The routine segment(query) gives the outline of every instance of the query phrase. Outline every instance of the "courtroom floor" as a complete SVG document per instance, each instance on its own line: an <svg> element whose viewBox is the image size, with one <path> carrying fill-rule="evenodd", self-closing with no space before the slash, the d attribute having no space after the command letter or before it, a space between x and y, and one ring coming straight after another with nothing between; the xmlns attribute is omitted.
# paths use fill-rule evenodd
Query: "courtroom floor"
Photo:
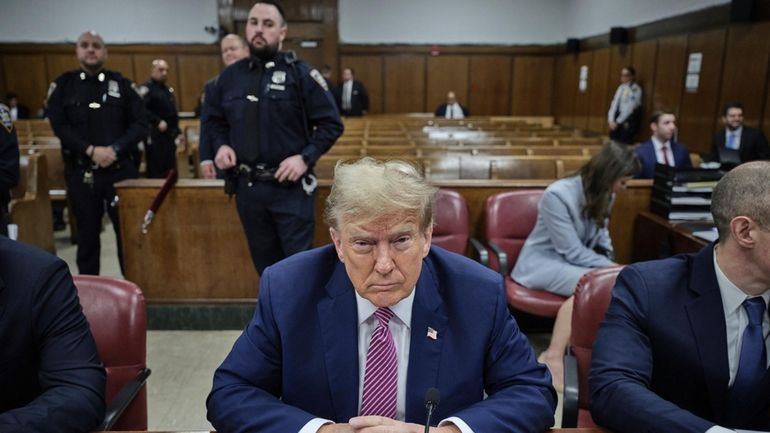
<svg viewBox="0 0 770 433"><path fill-rule="evenodd" d="M189 431L204 431L212 429L206 418L205 400L210 390L213 373L229 351L241 331L169 331L149 330L147 338L147 366L153 371L148 380L148 430ZM106 223L101 236L101 275L123 278L118 264L115 237L111 224ZM69 242L69 230L55 232L57 255L67 262L73 275L77 273L76 259L76 247ZM546 348L551 334L530 334L530 340L538 354ZM561 410L561 395L560 404L556 412L556 425L560 426Z"/></svg>

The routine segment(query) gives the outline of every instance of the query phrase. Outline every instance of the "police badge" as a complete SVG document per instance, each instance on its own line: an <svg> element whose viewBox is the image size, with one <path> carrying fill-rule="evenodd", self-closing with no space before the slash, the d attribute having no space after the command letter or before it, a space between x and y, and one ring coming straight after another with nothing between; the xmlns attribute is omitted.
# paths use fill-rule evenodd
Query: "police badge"
<svg viewBox="0 0 770 433"><path fill-rule="evenodd" d="M121 97L119 86L117 81L113 80L109 80L108 83L108 92L107 90L108 95L112 97L119 98Z"/></svg>
<svg viewBox="0 0 770 433"><path fill-rule="evenodd" d="M283 71L274 71L271 78L271 81L276 84L281 84L285 83L286 79L286 73Z"/></svg>

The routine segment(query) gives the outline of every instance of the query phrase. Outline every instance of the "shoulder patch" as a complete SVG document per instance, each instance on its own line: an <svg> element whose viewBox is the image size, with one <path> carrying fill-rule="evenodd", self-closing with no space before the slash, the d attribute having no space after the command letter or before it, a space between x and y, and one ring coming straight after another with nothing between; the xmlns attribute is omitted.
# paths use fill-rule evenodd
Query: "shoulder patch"
<svg viewBox="0 0 770 433"><path fill-rule="evenodd" d="M309 74L324 90L325 91L329 91L329 87L324 78L318 70L314 69L312 69Z"/></svg>
<svg viewBox="0 0 770 433"><path fill-rule="evenodd" d="M149 88L145 85L139 86L132 82L131 85L132 89L142 98L149 92Z"/></svg>
<svg viewBox="0 0 770 433"><path fill-rule="evenodd" d="M5 129L10 133L12 132L13 128L13 123L11 119L9 108L5 104L0 104L0 122Z"/></svg>
<svg viewBox="0 0 770 433"><path fill-rule="evenodd" d="M49 86L47 93L46 100L49 100L52 94L55 90L57 86L57 83L54 81L50 83Z"/></svg>

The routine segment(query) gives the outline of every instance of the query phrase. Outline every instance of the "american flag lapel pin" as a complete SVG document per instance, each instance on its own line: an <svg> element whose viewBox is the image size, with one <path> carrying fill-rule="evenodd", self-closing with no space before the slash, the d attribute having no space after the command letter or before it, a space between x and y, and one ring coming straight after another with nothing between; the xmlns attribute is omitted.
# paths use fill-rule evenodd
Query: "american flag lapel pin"
<svg viewBox="0 0 770 433"><path fill-rule="evenodd" d="M431 327L428 327L427 333L427 337L433 340L436 340L437 338L437 331Z"/></svg>

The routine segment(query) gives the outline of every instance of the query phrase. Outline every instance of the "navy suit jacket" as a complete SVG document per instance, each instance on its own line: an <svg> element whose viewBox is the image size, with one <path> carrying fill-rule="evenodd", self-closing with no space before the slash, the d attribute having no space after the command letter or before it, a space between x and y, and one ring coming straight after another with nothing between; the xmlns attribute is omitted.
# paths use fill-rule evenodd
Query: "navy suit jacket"
<svg viewBox="0 0 770 433"><path fill-rule="evenodd" d="M256 432L294 433L316 416L343 423L358 415L359 374L357 306L353 287L332 244L290 257L267 269L262 277L258 305L254 317L215 374L213 388L207 400L208 418L219 433ZM509 313L500 275L468 259L433 246L423 265L417 284L413 307L405 411L406 422L425 423L424 395L433 386L441 391L441 401L432 419L434 423L449 416L458 416L477 432L543 432L552 424L556 399L547 368L536 362L533 350ZM436 340L427 336L428 326L438 331ZM484 391L490 396L483 400Z"/></svg>
<svg viewBox="0 0 770 433"><path fill-rule="evenodd" d="M764 392L755 398L746 398L740 414L727 414L729 372L724 311L713 262L713 244L696 253L676 256L668 259L634 264L626 267L619 275L608 310L594 343L589 381L591 415L597 423L620 432L684 432L703 433L716 423L725 427L768 431L770 427L770 374L759 379Z"/></svg>
<svg viewBox="0 0 770 433"><path fill-rule="evenodd" d="M353 80L351 96L351 109L345 112L342 108L342 94L344 87L344 83L340 83L340 85L331 88L338 108L341 114L347 116L362 116L364 112L369 110L369 99L367 91L361 82L357 80Z"/></svg>
<svg viewBox="0 0 770 433"><path fill-rule="evenodd" d="M91 431L102 422L104 415L105 372L97 353L96 346L79 302L76 290L66 264L58 258L26 245L0 237L0 353L0 432L79 433Z"/></svg>
<svg viewBox="0 0 770 433"><path fill-rule="evenodd" d="M770 147L766 138L761 130L744 126L743 127L738 153L741 163L757 160L765 160L770 159ZM726 132L724 128L714 135L712 142L712 148L710 160L724 162L724 158L720 157L720 153L725 152L726 148Z"/></svg>
<svg viewBox="0 0 770 433"><path fill-rule="evenodd" d="M439 105L435 111L434 115L436 116L434 117L442 117L442 118L446 116L447 105L448 104L444 103L440 105ZM464 117L469 117L470 113L468 109L464 106L460 105L461 110L462 109Z"/></svg>
<svg viewBox="0 0 770 433"><path fill-rule="evenodd" d="M654 145L651 139L637 146L635 151L642 164L642 169L637 178L646 179L653 179L657 160ZM674 157L675 168L692 168L692 164L690 159L689 152L685 145L672 141L671 147Z"/></svg>

